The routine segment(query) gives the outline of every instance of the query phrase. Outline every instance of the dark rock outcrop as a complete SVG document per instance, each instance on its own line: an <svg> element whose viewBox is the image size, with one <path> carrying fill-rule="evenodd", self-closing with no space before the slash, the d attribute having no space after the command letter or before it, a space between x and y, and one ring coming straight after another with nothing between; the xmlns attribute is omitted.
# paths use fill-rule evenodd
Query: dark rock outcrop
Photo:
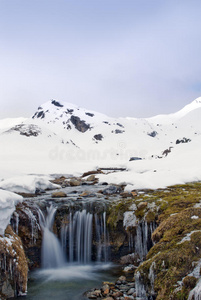
<svg viewBox="0 0 201 300"><path fill-rule="evenodd" d="M80 119L78 116L74 116L72 115L70 119L70 120L77 130L83 133L87 131L89 128L90 130L90 125L85 122L85 121Z"/></svg>
<svg viewBox="0 0 201 300"><path fill-rule="evenodd" d="M25 255L21 240L13 231L9 224L5 232L5 237L0 239L0 254L1 252L0 261L1 266L0 271L0 299L6 299L21 295L26 294L27 288L28 262Z"/></svg>
<svg viewBox="0 0 201 300"><path fill-rule="evenodd" d="M58 102L59 101L54 100L53 99L51 103L56 106L59 107L63 107L63 105Z"/></svg>
<svg viewBox="0 0 201 300"><path fill-rule="evenodd" d="M147 133L147 135L149 135L151 137L156 137L157 134L159 134L155 131L150 132L152 133Z"/></svg>
<svg viewBox="0 0 201 300"><path fill-rule="evenodd" d="M100 141L104 138L103 137L102 134L96 134L95 136L94 134L94 139Z"/></svg>
<svg viewBox="0 0 201 300"><path fill-rule="evenodd" d="M85 113L85 114L91 117L95 116L94 115L94 114L86 112Z"/></svg>

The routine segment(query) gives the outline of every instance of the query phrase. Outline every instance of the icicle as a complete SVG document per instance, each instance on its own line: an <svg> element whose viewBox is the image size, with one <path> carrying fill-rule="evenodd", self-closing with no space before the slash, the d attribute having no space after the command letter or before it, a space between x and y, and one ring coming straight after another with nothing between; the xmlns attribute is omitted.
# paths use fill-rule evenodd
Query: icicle
<svg viewBox="0 0 201 300"><path fill-rule="evenodd" d="M136 299L139 299L137 298L141 299L146 300L148 299L146 295L146 292L144 284L142 282L140 272L138 271L135 275L135 281L136 295Z"/></svg>
<svg viewBox="0 0 201 300"><path fill-rule="evenodd" d="M16 212L14 212L15 218L15 231L18 236L19 219L19 214Z"/></svg>
<svg viewBox="0 0 201 300"><path fill-rule="evenodd" d="M29 208L26 208L24 211L29 218L29 219L31 222L31 228L32 244L35 244L36 240L35 238L35 234L36 234L39 228L39 225L35 216Z"/></svg>
<svg viewBox="0 0 201 300"><path fill-rule="evenodd" d="M149 277L151 288L151 295L154 295L154 285L155 277L154 270L156 267L155 261L153 261L150 267L149 272L148 279Z"/></svg>

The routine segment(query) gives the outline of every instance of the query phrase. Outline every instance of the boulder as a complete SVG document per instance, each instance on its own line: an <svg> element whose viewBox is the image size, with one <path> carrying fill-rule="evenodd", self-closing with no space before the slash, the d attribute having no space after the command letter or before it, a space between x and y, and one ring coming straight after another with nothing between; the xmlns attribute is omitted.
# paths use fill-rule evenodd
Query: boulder
<svg viewBox="0 0 201 300"><path fill-rule="evenodd" d="M80 186L81 184L81 180L75 179L71 179L69 183L70 183L70 186Z"/></svg>
<svg viewBox="0 0 201 300"><path fill-rule="evenodd" d="M139 210L141 210L147 207L148 203L146 202L140 202L137 207L138 207Z"/></svg>
<svg viewBox="0 0 201 300"><path fill-rule="evenodd" d="M87 177L86 181L92 181L96 180L96 179L95 175L91 175Z"/></svg>
<svg viewBox="0 0 201 300"><path fill-rule="evenodd" d="M95 197L96 195L96 194L89 191L85 191L79 195L81 196L79 197Z"/></svg>
<svg viewBox="0 0 201 300"><path fill-rule="evenodd" d="M106 195L119 194L122 190L123 189L119 186L112 185L102 191L103 194Z"/></svg>
<svg viewBox="0 0 201 300"><path fill-rule="evenodd" d="M123 198L129 198L129 197L133 198L133 194L129 192L123 192L119 195Z"/></svg>
<svg viewBox="0 0 201 300"><path fill-rule="evenodd" d="M67 197L67 194L61 191L57 192L52 193L52 198L60 198Z"/></svg>

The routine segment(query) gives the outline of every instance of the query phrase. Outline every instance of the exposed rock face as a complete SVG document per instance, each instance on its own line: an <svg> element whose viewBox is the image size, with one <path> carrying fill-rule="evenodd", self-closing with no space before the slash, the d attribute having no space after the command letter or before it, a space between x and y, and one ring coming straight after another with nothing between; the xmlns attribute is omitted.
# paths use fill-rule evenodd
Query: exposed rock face
<svg viewBox="0 0 201 300"><path fill-rule="evenodd" d="M42 111L41 111L37 114L37 118L39 118L43 119L45 117L45 113Z"/></svg>
<svg viewBox="0 0 201 300"><path fill-rule="evenodd" d="M58 102L59 101L54 100L53 99L51 103L56 106L59 107L63 107L63 105Z"/></svg>
<svg viewBox="0 0 201 300"><path fill-rule="evenodd" d="M185 143L191 142L191 139L183 137L183 139L178 139L176 140L176 144Z"/></svg>
<svg viewBox="0 0 201 300"><path fill-rule="evenodd" d="M29 206L28 203L24 202L17 205L16 210L12 217L11 222L12 227L19 236L21 239L24 249L27 259L28 257L29 269L39 268L41 261L41 245L42 237L38 220L38 212L35 206Z"/></svg>
<svg viewBox="0 0 201 300"><path fill-rule="evenodd" d="M159 134L155 131L153 131L149 133L146 133L151 137L156 137L157 134Z"/></svg>
<svg viewBox="0 0 201 300"><path fill-rule="evenodd" d="M40 129L37 125L29 124L21 124L19 125L15 125L17 126L13 127L7 131L5 132L8 133L14 131L16 131L20 133L20 135L23 135L28 137L32 136L37 137L40 133L41 135L41 131Z"/></svg>
<svg viewBox="0 0 201 300"><path fill-rule="evenodd" d="M87 131L89 128L90 130L90 125L85 122L85 121L80 119L79 117L75 116L72 115L70 119L70 120L77 130L83 133Z"/></svg>
<svg viewBox="0 0 201 300"><path fill-rule="evenodd" d="M94 117L94 114L93 113L85 112L86 115L92 117Z"/></svg>
<svg viewBox="0 0 201 300"><path fill-rule="evenodd" d="M0 295L1 299L7 299L19 295L26 294L27 288L28 262L25 255L21 240L13 231L10 225L6 229L4 238L0 238L0 253L1 251L0 262L1 266L0 273Z"/></svg>
<svg viewBox="0 0 201 300"><path fill-rule="evenodd" d="M132 157L128 160L131 161L143 160L141 159L143 158L138 157Z"/></svg>
<svg viewBox="0 0 201 300"><path fill-rule="evenodd" d="M120 134L126 132L123 130L115 129L114 133L115 131L115 134Z"/></svg>
<svg viewBox="0 0 201 300"><path fill-rule="evenodd" d="M94 134L94 139L98 141L101 141L103 138L102 134L96 134L95 136Z"/></svg>
<svg viewBox="0 0 201 300"><path fill-rule="evenodd" d="M103 190L103 194L105 195L109 195L118 194L121 192L122 192L122 188L120 186L116 186L112 185L113 186L110 186L107 188Z"/></svg>

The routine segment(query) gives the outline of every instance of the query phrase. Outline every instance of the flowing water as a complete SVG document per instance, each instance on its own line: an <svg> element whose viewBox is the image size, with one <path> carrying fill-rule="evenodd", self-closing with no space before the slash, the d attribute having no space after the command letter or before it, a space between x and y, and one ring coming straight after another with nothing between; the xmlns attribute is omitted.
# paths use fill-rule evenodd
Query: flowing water
<svg viewBox="0 0 201 300"><path fill-rule="evenodd" d="M84 265L76 264L66 264L63 268L51 269L44 269L37 271L32 272L29 277L28 289L28 293L25 299L32 300L56 300L78 300L87 299L83 294L88 290L95 287L100 287L103 281L112 281L116 280L119 267L110 264L100 263L95 264L88 264Z"/></svg>
<svg viewBox="0 0 201 300"><path fill-rule="evenodd" d="M36 241L38 232L42 231L41 260L41 269L29 273L28 292L26 299L31 300L50 300L56 299L61 300L66 299L71 300L88 299L82 294L92 288L97 287L101 287L103 281L116 281L120 272L120 267L109 263L110 259L110 244L106 218L107 199L98 197L82 199L81 200L77 197L72 188L68 192L71 196L64 199L55 200L48 194L30 200L30 206L24 208L23 212L28 216L31 226L32 243L33 247ZM147 224L145 221L138 224L135 233L128 235L128 249L129 253L137 253L142 261L151 246L151 236L156 224ZM140 297L144 296L145 290L140 278L136 277L136 290ZM18 232L19 218L18 214L14 215L14 227L16 232ZM100 187L94 185L93 189L98 190ZM80 187L79 193L83 192Z"/></svg>
<svg viewBox="0 0 201 300"><path fill-rule="evenodd" d="M84 209L68 215L68 223L61 228L61 242L53 232L53 225L56 212L56 208L52 205L47 208L47 213L45 214L38 208L39 222L43 234L42 247L42 269L32 272L29 277L28 292L26 299L49 299L67 299L71 300L86 299L83 293L95 286L101 286L102 281L110 281L116 279L115 272L115 266L107 262L108 253L107 244L108 238L106 226L106 212L99 215L88 212ZM95 236L96 242L96 262L92 262L92 236ZM95 228L93 231L93 220L95 220Z"/></svg>

